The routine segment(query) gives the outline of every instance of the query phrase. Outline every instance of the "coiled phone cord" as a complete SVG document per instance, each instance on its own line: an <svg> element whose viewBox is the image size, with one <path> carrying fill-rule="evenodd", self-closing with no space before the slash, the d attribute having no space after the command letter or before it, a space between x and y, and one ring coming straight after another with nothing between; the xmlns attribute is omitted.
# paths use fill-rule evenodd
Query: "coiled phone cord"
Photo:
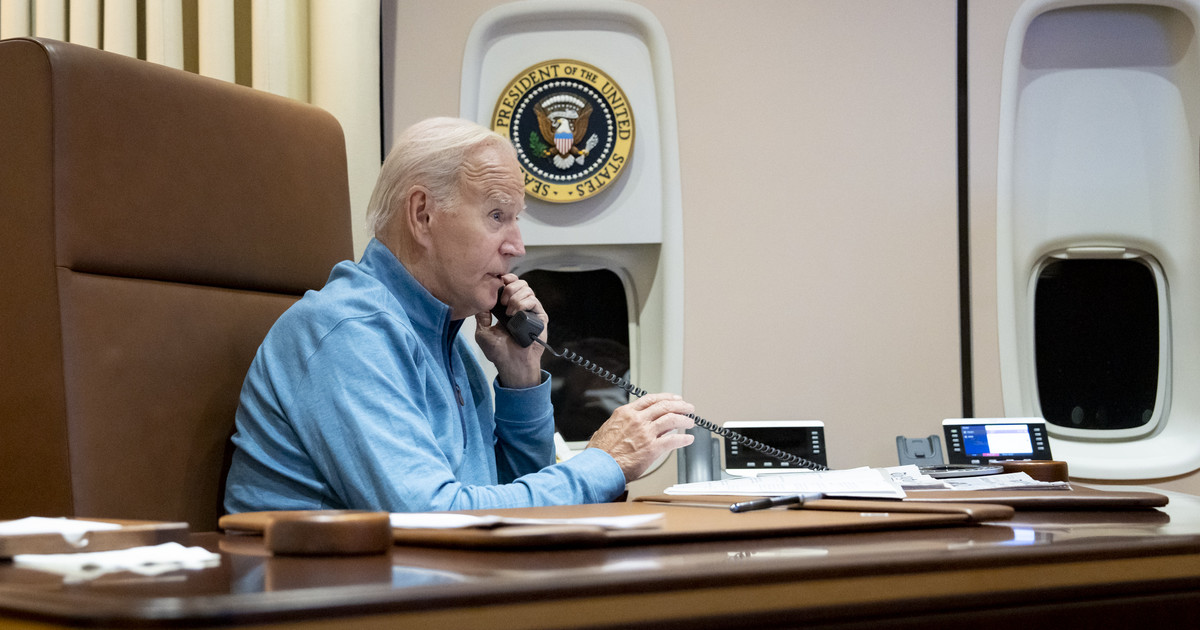
<svg viewBox="0 0 1200 630"><path fill-rule="evenodd" d="M778 449L701 418L693 413L686 415L698 426L763 454L816 471L824 471L829 470L826 466ZM632 396L639 398L646 395L646 391L566 348L559 352L538 337L531 338L556 357L564 359L588 371L606 381L620 388Z"/></svg>

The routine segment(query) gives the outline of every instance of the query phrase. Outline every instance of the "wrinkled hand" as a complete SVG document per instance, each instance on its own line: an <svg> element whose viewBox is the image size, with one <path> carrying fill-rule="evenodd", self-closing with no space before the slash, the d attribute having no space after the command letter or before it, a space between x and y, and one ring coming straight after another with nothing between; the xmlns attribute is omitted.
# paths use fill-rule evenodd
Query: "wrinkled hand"
<svg viewBox="0 0 1200 630"><path fill-rule="evenodd" d="M602 449L614 458L624 473L627 482L637 479L663 454L692 443L695 437L682 432L693 427L695 422L686 415L694 412L693 406L672 394L661 393L644 396L615 410L612 415L596 432L588 443L588 447Z"/></svg>

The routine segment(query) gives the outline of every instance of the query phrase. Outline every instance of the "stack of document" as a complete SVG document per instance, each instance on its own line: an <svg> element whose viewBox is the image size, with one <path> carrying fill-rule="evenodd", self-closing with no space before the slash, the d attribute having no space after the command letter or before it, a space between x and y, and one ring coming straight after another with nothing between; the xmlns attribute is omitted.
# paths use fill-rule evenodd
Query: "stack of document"
<svg viewBox="0 0 1200 630"><path fill-rule="evenodd" d="M714 481L677 484L666 489L665 493L669 495L785 496L806 493L821 493L829 497L903 499L906 495L903 489L886 470L863 467L853 469L818 472L804 472L762 475L755 477L725 479Z"/></svg>
<svg viewBox="0 0 1200 630"><path fill-rule="evenodd" d="M1032 490L1070 490L1070 484L1066 482L1042 482L1033 479L1023 472L948 479L936 479L921 473L917 466L907 465L887 468L859 468L819 472L801 472L760 475L756 477L739 477L712 481L677 484L664 490L667 495L683 495L786 496L810 493L821 493L828 497L901 499L907 497L905 490L955 490L962 491L1027 489Z"/></svg>
<svg viewBox="0 0 1200 630"><path fill-rule="evenodd" d="M1036 480L1024 472L1019 472L958 477L943 479L937 479L922 473L917 466L905 465L885 469L896 483L907 491L922 490L944 490L967 491L998 490L1071 490L1069 482L1047 482Z"/></svg>
<svg viewBox="0 0 1200 630"><path fill-rule="evenodd" d="M1023 471L1011 473L971 477L954 478L944 480L951 490L966 491L995 490L1071 490L1070 482L1061 481L1051 482L1035 480Z"/></svg>

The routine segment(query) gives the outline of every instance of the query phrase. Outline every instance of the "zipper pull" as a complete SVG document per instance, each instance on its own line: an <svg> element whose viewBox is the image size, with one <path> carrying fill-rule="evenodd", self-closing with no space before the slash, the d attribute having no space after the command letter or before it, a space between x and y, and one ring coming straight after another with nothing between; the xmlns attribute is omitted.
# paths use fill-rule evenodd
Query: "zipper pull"
<svg viewBox="0 0 1200 630"><path fill-rule="evenodd" d="M465 401L457 384L453 387L455 392L457 401L460 406L461 407L465 406Z"/></svg>

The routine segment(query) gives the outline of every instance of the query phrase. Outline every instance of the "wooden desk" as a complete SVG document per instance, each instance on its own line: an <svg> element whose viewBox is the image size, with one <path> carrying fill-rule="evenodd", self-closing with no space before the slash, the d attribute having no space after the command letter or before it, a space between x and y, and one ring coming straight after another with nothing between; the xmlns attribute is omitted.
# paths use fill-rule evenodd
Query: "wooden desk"
<svg viewBox="0 0 1200 630"><path fill-rule="evenodd" d="M82 584L65 584L54 576L0 564L0 625L35 627L144 627L150 625L373 628L378 627L454 628L703 627L929 628L958 623L971 628L1193 628L1200 617L1200 498L1170 493L1171 504L1160 510L1117 512L1019 512L1014 520L977 526L847 534L678 543L548 551L489 551L396 547L387 555L347 558L270 557L256 537L197 533L192 542L222 552L220 567L148 578L116 573Z"/></svg>

